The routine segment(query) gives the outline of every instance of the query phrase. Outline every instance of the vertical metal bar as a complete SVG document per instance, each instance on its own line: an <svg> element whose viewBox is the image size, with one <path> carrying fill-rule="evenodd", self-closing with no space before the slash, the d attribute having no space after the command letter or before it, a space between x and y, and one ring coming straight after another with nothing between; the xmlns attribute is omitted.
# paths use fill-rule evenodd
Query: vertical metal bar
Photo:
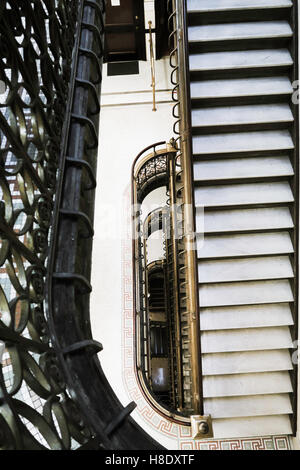
<svg viewBox="0 0 300 470"><path fill-rule="evenodd" d="M147 363L147 370L148 372L147 377L149 381L150 386L152 385L151 362L151 347L150 343L151 337L149 311L149 301L148 297L149 287L149 273L147 267L147 237L144 236L144 276L143 280L145 281L144 288L145 301L144 304L144 323L146 324L147 334L147 338L143 338L147 343L147 357L145 358ZM145 326L144 324L143 335L145 330ZM144 228L144 234L145 232L145 226Z"/></svg>
<svg viewBox="0 0 300 470"><path fill-rule="evenodd" d="M172 273L174 277L173 284L173 299L174 309L173 309L175 329L175 351L176 361L177 383L178 405L179 410L182 411L184 407L183 392L183 382L182 355L181 332L180 305L179 291L180 287L179 282L178 248L177 214L176 207L176 182L175 159L175 153L169 153L168 163L169 165L170 211L170 216L171 228L170 232L172 236L172 248L173 268Z"/></svg>
<svg viewBox="0 0 300 470"><path fill-rule="evenodd" d="M156 88L155 69L155 62L153 45L152 28L152 22L150 21L148 22L149 26L149 32L150 40L149 38L150 46L150 53L151 73L151 78L152 82L151 82L153 97L153 111L157 111L156 104Z"/></svg>
<svg viewBox="0 0 300 470"><path fill-rule="evenodd" d="M167 262L168 258L167 253L167 245L166 247L166 261L163 266L164 280L164 297L165 307L167 314L168 335L169 357L169 368L170 366L169 376L171 391L169 395L173 407L176 408L176 392L175 383L174 366L175 368L174 361L174 347L172 339L172 329L171 312L171 308L169 296L168 281ZM163 224L168 227L169 223L169 218L168 214L163 214L163 218L167 221ZM168 234L168 229L166 228L165 233Z"/></svg>
<svg viewBox="0 0 300 470"><path fill-rule="evenodd" d="M187 310L189 318L190 328L191 354L192 368L191 372L192 376L192 405L195 413L203 414L202 370L201 365L200 338L199 304L198 295L198 281L197 258L195 248L196 244L195 225L195 209L193 183L191 123L190 94L189 69L188 41L187 34L187 11L186 0L173 0L173 11L176 11L177 49L178 72L179 84L178 91L179 97L181 148L182 154L181 159L183 183L184 219L184 227L185 263L187 268L186 272L188 277L187 288Z"/></svg>

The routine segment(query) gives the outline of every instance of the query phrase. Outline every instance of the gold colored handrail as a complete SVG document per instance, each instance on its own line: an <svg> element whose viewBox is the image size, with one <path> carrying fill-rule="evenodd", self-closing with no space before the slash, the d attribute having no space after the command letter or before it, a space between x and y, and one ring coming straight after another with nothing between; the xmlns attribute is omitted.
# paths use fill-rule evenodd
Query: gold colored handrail
<svg viewBox="0 0 300 470"><path fill-rule="evenodd" d="M137 235L139 231L140 215L140 203L138 195L137 182L139 172L146 162L150 160L154 157L158 157L164 154L167 156L167 161L169 163L171 154L177 154L177 149L171 145L165 142L159 142L141 151L134 161L132 167L132 220L133 224L132 229L132 246L133 276L133 297L135 317L134 327L135 345L135 373L140 389L151 406L161 415L177 423L186 425L190 424L190 419L179 411L169 409L158 403L155 397L149 387L149 382L142 366L141 333L141 320L144 310L140 296L140 292L141 284L143 284L143 293L147 299L145 279L139 279L139 270L140 258L138 257L139 247L139 238ZM149 217L144 221L147 223ZM145 256L145 251L141 254ZM166 166L166 172L169 170ZM151 148L152 152L148 153ZM175 156L172 159L174 162ZM146 267L149 269L150 265Z"/></svg>
<svg viewBox="0 0 300 470"><path fill-rule="evenodd" d="M180 146L180 158L182 170L182 192L184 207L183 231L185 259L184 261L186 277L186 314L188 319L190 334L190 349L192 384L192 408L196 414L203 414L202 368L201 367L200 334L197 258L195 248L196 242L195 229L193 183L192 156L191 123L191 111L189 105L190 100L188 71L189 69L187 47L187 35L186 0L172 0L172 8L173 12L170 19L173 24L173 31L171 34L174 41L174 49L171 54L171 61L174 56L176 63L173 67L172 77L177 76L175 88L177 95L177 115L173 114L173 116L179 118L177 122L179 125L179 137L177 140ZM175 122L174 129L175 132L176 123Z"/></svg>
<svg viewBox="0 0 300 470"><path fill-rule="evenodd" d="M151 85L153 93L153 106L152 110L157 112L156 103L156 87L155 68L155 61L153 44L152 29L152 21L148 21L149 29L149 33L150 39L149 37L150 49L150 53L151 73Z"/></svg>

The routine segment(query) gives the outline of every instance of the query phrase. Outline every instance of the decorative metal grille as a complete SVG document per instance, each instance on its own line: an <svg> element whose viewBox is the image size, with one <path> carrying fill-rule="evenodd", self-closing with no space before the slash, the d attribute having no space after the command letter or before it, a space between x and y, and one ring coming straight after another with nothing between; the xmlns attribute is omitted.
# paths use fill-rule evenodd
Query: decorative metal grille
<svg viewBox="0 0 300 470"><path fill-rule="evenodd" d="M140 194L139 195L139 199L141 199L145 189L148 185L147 191L150 191L152 187L151 182L156 183L159 176L166 178L167 174L167 157L164 155L158 155L150 159L145 162L139 171L137 177L137 190Z"/></svg>

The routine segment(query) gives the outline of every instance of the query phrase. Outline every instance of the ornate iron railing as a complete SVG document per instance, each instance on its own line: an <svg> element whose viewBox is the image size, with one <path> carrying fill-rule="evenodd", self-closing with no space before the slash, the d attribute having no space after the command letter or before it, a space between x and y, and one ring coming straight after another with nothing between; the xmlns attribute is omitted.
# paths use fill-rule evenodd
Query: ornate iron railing
<svg viewBox="0 0 300 470"><path fill-rule="evenodd" d="M136 178L137 192L138 190L139 200L142 200L145 196L148 193L157 186L158 182L162 185L167 183L166 177L167 173L167 160L166 155L162 154L163 155L156 155L155 157L151 158L144 163L138 172Z"/></svg>
<svg viewBox="0 0 300 470"><path fill-rule="evenodd" d="M168 9L170 13L168 24L170 32L169 40L171 72L171 82L173 86L172 98L175 103L173 109L173 116L175 121L173 128L174 135L177 135L176 144L179 148L176 165L180 166L180 170L177 174L172 194L171 204L181 205L181 218L178 213L176 229L178 233L176 237L178 246L179 282L180 300L181 335L186 337L182 351L184 368L183 400L194 414L203 414L202 371L201 367L200 338L197 259L195 247L196 238L193 191L192 158L191 115L189 85L189 76L187 28L187 9L186 0L168 0Z"/></svg>
<svg viewBox="0 0 300 470"><path fill-rule="evenodd" d="M5 93L0 96L0 236L0 341L4 347L0 372L0 449L149 449L160 448L128 417L135 405L123 408L105 378L96 354L103 347L92 339L89 315L89 302L95 178L98 138L99 100L101 81L105 1L100 0L8 0L0 4L0 78L5 84Z"/></svg>

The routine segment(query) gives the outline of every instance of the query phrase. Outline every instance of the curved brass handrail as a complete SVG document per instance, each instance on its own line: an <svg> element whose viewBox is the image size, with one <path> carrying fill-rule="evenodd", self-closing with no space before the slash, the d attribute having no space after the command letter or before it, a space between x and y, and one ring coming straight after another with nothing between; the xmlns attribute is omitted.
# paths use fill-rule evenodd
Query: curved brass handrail
<svg viewBox="0 0 300 470"><path fill-rule="evenodd" d="M148 21L149 29L149 33L150 53L151 73L151 85L153 93L153 106L152 110L157 112L156 103L156 88L155 67L155 61L153 44L152 29L152 21Z"/></svg>
<svg viewBox="0 0 300 470"><path fill-rule="evenodd" d="M137 155L132 166L132 217L133 225L132 232L133 288L134 310L136 318L134 326L135 348L135 372L140 389L150 405L161 415L177 423L188 425L190 424L190 419L180 412L173 409L169 409L157 402L157 399L149 387L147 375L148 366L143 364L142 355L143 357L143 345L141 345L141 324L147 323L145 303L142 299L146 297L145 281L141 266L141 259L145 257L144 248L138 235L141 227L140 212L142 201L138 193L137 182L139 173L146 164L154 158L158 158L165 155L166 157L166 172L169 176L169 163L170 155L177 154L177 149L173 147L172 143L160 142L147 147ZM153 212L146 218L145 223L153 216ZM148 152L151 148L152 152Z"/></svg>

